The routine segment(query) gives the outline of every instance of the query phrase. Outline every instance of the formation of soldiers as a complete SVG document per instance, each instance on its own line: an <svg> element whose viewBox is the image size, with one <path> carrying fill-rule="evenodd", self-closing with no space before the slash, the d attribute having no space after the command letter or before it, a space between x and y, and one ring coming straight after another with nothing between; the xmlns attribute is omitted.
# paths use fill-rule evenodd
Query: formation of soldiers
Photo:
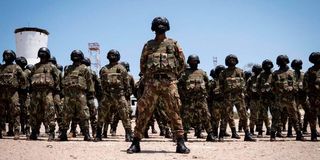
<svg viewBox="0 0 320 160"><path fill-rule="evenodd" d="M290 61L286 55L279 55L275 61L279 68L273 71L274 65L272 61L268 59L264 60L261 65L257 64L252 67L252 75L247 74L241 69L235 66L239 63L238 57L232 54L225 57L225 65L219 65L210 72L211 79L198 66L200 59L198 55L190 55L185 63L184 56L180 47L176 41L165 37L164 33L170 29L168 20L163 17L156 17L152 23L152 30L156 32L155 40L148 41L142 52L140 68L141 72L139 81L135 84L127 62L120 63L120 53L112 48L107 54L108 64L101 69L98 75L90 69L91 62L89 58L85 58L81 50L72 51L70 58L73 63L63 68L51 54L47 47L39 48L38 55L40 62L34 65L29 65L24 57L17 57L14 51L6 49L3 53L3 63L0 67L0 124L1 128L0 139L6 131L6 123L10 124L6 136L14 136L15 140L19 139L21 134L25 134L28 140L37 140L40 133L40 128L43 123L48 137L48 142L57 138L61 141L67 141L69 137L67 133L71 124L70 134L75 137L77 125L79 125L85 141L101 141L103 137L107 138L108 125L112 123L111 130L112 135L116 134L117 123L121 120L125 131L125 141L133 143L126 152L131 153L140 152L140 141L142 137L148 138L148 130L150 125L154 134L154 118L160 126L160 134L168 138L174 138L177 142L177 153L190 153L189 149L184 145L184 141L188 141L189 129L194 128L196 137L203 138L202 129L207 132L206 141L224 141L228 124L231 129L231 138L241 139L237 133L234 117L233 109L235 105L240 119L238 132L243 129L245 133L244 141L256 141L256 137L263 137L263 124L265 124L266 135L270 135L270 141L275 141L277 137L284 137L281 132L287 129L287 137L293 137L292 128L296 131L296 140L303 141L309 123L311 132L311 141L316 141L319 134L316 130L320 115L320 52L310 53L309 60L313 65L306 73L302 73L302 60L294 59L291 63L291 70L289 66ZM132 130L131 119L132 110L130 103L130 98L132 94L138 99L137 118L134 134ZM299 109L303 109L305 113L302 121ZM60 135L55 136L56 124ZM88 131L91 124L93 139ZM271 123L267 112L270 111L272 118Z"/></svg>

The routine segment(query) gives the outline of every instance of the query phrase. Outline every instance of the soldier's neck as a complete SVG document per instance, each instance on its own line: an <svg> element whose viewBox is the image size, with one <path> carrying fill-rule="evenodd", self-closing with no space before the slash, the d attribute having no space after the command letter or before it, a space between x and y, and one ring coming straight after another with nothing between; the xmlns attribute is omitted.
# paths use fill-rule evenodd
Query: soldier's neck
<svg viewBox="0 0 320 160"><path fill-rule="evenodd" d="M289 70L289 68L286 64L286 66L280 66L279 70L285 71Z"/></svg>
<svg viewBox="0 0 320 160"><path fill-rule="evenodd" d="M158 42L160 42L165 41L163 40L167 38L165 33L161 34L156 34L155 40Z"/></svg>
<svg viewBox="0 0 320 160"><path fill-rule="evenodd" d="M12 62L5 62L5 65L12 65L14 63Z"/></svg>
<svg viewBox="0 0 320 160"><path fill-rule="evenodd" d="M82 64L79 62L74 62L73 65L76 66L80 66Z"/></svg>

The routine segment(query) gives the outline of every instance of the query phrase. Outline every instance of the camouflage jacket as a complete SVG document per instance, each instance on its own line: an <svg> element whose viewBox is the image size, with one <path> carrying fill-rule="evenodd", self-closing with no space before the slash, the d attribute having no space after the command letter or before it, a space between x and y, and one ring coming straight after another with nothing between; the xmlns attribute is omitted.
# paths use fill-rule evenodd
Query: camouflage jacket
<svg viewBox="0 0 320 160"><path fill-rule="evenodd" d="M313 66L308 69L309 70L305 73L304 80L304 87L309 97L320 97L320 66Z"/></svg>
<svg viewBox="0 0 320 160"><path fill-rule="evenodd" d="M289 69L281 70L280 69L275 71L274 72L272 76L272 87L274 94L279 94L284 95L293 94L298 91L296 80L296 78L293 71Z"/></svg>
<svg viewBox="0 0 320 160"><path fill-rule="evenodd" d="M219 79L219 83L221 90L222 88L223 93L244 93L245 89L245 76L243 70L237 67L233 68L228 67L228 68L220 73Z"/></svg>
<svg viewBox="0 0 320 160"><path fill-rule="evenodd" d="M43 63L37 63L31 71L30 78L31 76L31 88L32 90L36 90L38 88L48 88L52 89L56 91L60 91L60 72L56 67L56 66L51 63L41 64Z"/></svg>
<svg viewBox="0 0 320 160"><path fill-rule="evenodd" d="M20 66L19 66L15 64L4 64L0 66L0 88L4 88L21 89L26 89L27 87L27 81L24 73Z"/></svg>
<svg viewBox="0 0 320 160"><path fill-rule="evenodd" d="M182 97L186 97L190 98L190 96L197 97L207 97L208 84L209 80L207 74L203 70L199 69L195 70L188 68L182 73L182 75L179 80L178 86L180 91L179 93L181 96Z"/></svg>
<svg viewBox="0 0 320 160"><path fill-rule="evenodd" d="M86 65L82 64L77 66L75 65L70 65L66 67L65 66L65 71L64 76L62 81L63 89L64 94L66 94L73 90L81 90L91 94L93 94L95 90L94 91L94 86L91 75L90 71L87 67Z"/></svg>

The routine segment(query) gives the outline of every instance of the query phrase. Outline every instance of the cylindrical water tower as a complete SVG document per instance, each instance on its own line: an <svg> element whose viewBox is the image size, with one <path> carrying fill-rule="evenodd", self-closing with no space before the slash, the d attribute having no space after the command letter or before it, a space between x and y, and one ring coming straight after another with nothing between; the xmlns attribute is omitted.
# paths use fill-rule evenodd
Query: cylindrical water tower
<svg viewBox="0 0 320 160"><path fill-rule="evenodd" d="M29 65L30 64L34 64L39 62L39 60L37 57L37 55L39 48L48 46L48 37L49 33L47 30L38 28L26 27L22 27L24 28L19 28L15 30L16 46L16 52L17 56L24 56L27 60Z"/></svg>

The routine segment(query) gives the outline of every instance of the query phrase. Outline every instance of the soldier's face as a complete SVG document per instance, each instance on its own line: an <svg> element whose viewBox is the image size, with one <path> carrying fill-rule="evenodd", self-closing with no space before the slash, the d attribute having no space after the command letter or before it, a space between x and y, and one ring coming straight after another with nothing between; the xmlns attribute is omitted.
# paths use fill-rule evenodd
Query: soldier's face
<svg viewBox="0 0 320 160"><path fill-rule="evenodd" d="M235 66L237 63L236 59L234 58L230 58L229 61L230 66Z"/></svg>
<svg viewBox="0 0 320 160"><path fill-rule="evenodd" d="M12 62L13 60L13 58L11 54L4 54L3 56L3 60L6 62Z"/></svg>

